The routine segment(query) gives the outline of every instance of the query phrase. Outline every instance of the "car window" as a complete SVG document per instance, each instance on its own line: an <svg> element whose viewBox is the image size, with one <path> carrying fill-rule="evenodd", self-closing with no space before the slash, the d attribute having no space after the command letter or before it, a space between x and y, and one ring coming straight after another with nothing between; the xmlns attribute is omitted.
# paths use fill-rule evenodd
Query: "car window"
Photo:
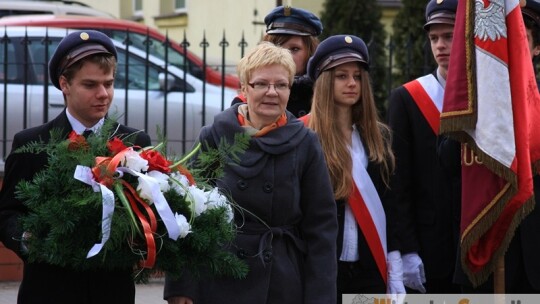
<svg viewBox="0 0 540 304"><path fill-rule="evenodd" d="M127 66L126 63L126 55L124 51L118 50L118 63L114 88L126 88L126 78L127 80L127 88L135 90L146 90L146 81L147 77L146 72L146 64L141 58L133 56L128 56ZM159 71L155 68L149 65L148 72L148 90L159 90L160 88L158 78ZM129 78L125 76L129 74Z"/></svg>
<svg viewBox="0 0 540 304"><path fill-rule="evenodd" d="M150 37L149 42L148 49L149 47L149 53L165 61L165 45L158 40ZM134 46L146 52L147 44L146 39L146 35L130 32L129 34L129 38L132 46ZM175 50L169 46L168 49L168 54L167 54L169 63L181 68L183 67L185 61L183 56ZM120 31L114 30L110 32L110 37L118 41L122 41L125 45L127 35L126 31ZM190 65L189 60L187 64L188 70Z"/></svg>
<svg viewBox="0 0 540 304"><path fill-rule="evenodd" d="M0 50L0 60L2 68L0 71L0 79L2 82L7 80L8 83L13 83L19 78L17 66L17 60L15 56L16 52L12 43L7 43L7 51L4 47L4 45L2 42Z"/></svg>
<svg viewBox="0 0 540 304"><path fill-rule="evenodd" d="M46 73L48 73L48 62L53 52L56 48L61 38L49 38L46 44L43 37L30 37L26 38L18 37L13 37L9 39L3 39L0 45L0 62L2 69L0 72L0 80L5 80L9 83L43 84L44 82ZM23 66L26 66L27 75L24 75ZM47 55L45 47L48 46L48 57ZM25 45L27 50L25 53ZM25 65L26 61L29 63Z"/></svg>
<svg viewBox="0 0 540 304"><path fill-rule="evenodd" d="M182 69L186 68L188 72L199 79L204 80L204 75L201 68L191 62L188 57L186 61L186 57L175 49L170 46L170 45L166 48L164 43L154 38L149 37L149 42L147 42L146 35L130 32L129 37L132 46L134 46L146 52L147 46L150 54L179 68ZM125 31L99 29L107 34L112 38L125 44L127 40L127 32ZM166 51L167 49L167 60L165 60Z"/></svg>
<svg viewBox="0 0 540 304"><path fill-rule="evenodd" d="M157 66L149 62L147 63L145 59L131 54L126 60L126 54L124 49L117 49L118 53L118 63L115 80L114 88L125 89L127 84L128 89L133 90L146 90L146 79L148 79L148 90L161 90L159 79L159 74L165 72L163 68ZM196 90L188 83L170 73L169 74L173 80L174 85L171 91L180 92L184 91L188 92L192 92ZM125 76L129 74L129 78Z"/></svg>
<svg viewBox="0 0 540 304"><path fill-rule="evenodd" d="M53 11L41 10L27 10L7 9L0 9L0 17L10 16L17 15L29 15L48 14L54 14L54 12Z"/></svg>
<svg viewBox="0 0 540 304"><path fill-rule="evenodd" d="M35 82L31 83L43 84L46 76L48 72L48 63L54 51L57 47L60 41L60 38L50 38L46 44L43 38L30 38L29 49L29 53L31 65L34 71L36 77Z"/></svg>
<svg viewBox="0 0 540 304"><path fill-rule="evenodd" d="M26 38L14 37L11 39L7 39L0 43L0 62L2 69L0 72L0 80L7 80L7 83L12 83L43 84L48 71L48 63L54 51L57 47L62 37L49 37L46 43L43 37L28 37L28 41L23 43ZM163 68L146 61L144 58L131 54L126 65L126 54L124 49L118 48L118 63L114 87L119 89L142 90L161 90L159 79L159 74L164 72ZM173 81L174 85L170 91L180 92L184 91L191 92L195 90L189 83L185 83L182 79L169 73L170 77ZM25 60L24 45L27 45L28 51L28 59L26 80L21 68L24 64ZM146 87L146 82L148 78L148 87Z"/></svg>

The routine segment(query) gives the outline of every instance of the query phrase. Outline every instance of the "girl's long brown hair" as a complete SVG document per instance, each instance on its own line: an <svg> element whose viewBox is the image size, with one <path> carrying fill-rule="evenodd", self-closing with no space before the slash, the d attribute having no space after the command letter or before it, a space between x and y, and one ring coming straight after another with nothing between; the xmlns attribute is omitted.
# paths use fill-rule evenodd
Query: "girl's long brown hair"
<svg viewBox="0 0 540 304"><path fill-rule="evenodd" d="M348 146L348 139L343 136L335 121L337 120L334 102L334 90L335 68L321 73L315 83L311 115L308 126L318 134L324 153L333 186L335 199L347 198L351 193L353 181L352 174L352 161ZM381 121L375 104L368 72L361 68L361 98L352 108L352 122L358 129L370 161L380 164L381 176L388 188L390 176L393 172L395 164L395 159L391 147L391 133L389 127Z"/></svg>

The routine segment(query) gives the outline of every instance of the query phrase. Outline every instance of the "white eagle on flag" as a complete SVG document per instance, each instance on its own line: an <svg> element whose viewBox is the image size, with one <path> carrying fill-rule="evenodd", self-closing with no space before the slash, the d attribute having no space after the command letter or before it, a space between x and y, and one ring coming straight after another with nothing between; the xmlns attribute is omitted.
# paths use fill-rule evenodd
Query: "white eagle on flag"
<svg viewBox="0 0 540 304"><path fill-rule="evenodd" d="M500 39L502 37L507 39L507 30L505 22L505 15L504 0L494 0L490 1L488 6L484 8L484 2L481 0L475 0L475 13L476 19L474 31L475 36L484 41L488 39L488 38L493 41Z"/></svg>

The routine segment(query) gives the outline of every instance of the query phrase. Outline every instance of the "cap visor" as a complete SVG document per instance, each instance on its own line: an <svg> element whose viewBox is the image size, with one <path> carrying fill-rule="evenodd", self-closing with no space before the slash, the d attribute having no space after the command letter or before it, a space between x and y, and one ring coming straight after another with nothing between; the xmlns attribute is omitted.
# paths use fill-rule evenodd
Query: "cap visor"
<svg viewBox="0 0 540 304"><path fill-rule="evenodd" d="M326 70L327 70L335 67L345 63L354 62L358 62L363 64L363 66L366 66L367 65L366 61L363 60L356 57L344 57L331 62L323 69Z"/></svg>
<svg viewBox="0 0 540 304"><path fill-rule="evenodd" d="M88 56L95 54L103 53L112 55L112 53L106 49L103 45L99 44L88 44L79 47L71 51L66 58L68 59L64 68L66 68L70 66L76 62Z"/></svg>
<svg viewBox="0 0 540 304"><path fill-rule="evenodd" d="M266 32L268 34L281 34L288 35L307 36L311 36L311 34L309 33L304 32L296 30L290 29L281 28L277 28L275 29L271 29Z"/></svg>
<svg viewBox="0 0 540 304"><path fill-rule="evenodd" d="M434 13L429 16L429 19L424 26L424 30L428 30L430 25L435 24L445 24L454 25L455 23L455 14L454 12L446 11L439 11Z"/></svg>

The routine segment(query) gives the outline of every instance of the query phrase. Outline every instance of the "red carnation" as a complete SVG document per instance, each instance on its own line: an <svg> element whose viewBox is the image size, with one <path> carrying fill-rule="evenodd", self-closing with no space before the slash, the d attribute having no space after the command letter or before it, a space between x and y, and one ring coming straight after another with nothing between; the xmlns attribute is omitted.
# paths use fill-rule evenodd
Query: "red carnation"
<svg viewBox="0 0 540 304"><path fill-rule="evenodd" d="M128 148L127 147L123 142L123 141L116 137L112 138L114 139L108 141L107 146L107 148L111 151L112 155L115 155L124 150Z"/></svg>
<svg viewBox="0 0 540 304"><path fill-rule="evenodd" d="M68 142L69 140L68 148L70 151L83 150L88 150L89 148L88 142L87 142L85 137L76 133L75 131L71 131L71 132L68 136Z"/></svg>
<svg viewBox="0 0 540 304"><path fill-rule="evenodd" d="M161 172L164 173L170 173L170 168L171 162L165 158L162 154L157 151L153 150L146 150L142 152L141 152L140 156L148 161L148 165L149 167L148 171L156 170Z"/></svg>

